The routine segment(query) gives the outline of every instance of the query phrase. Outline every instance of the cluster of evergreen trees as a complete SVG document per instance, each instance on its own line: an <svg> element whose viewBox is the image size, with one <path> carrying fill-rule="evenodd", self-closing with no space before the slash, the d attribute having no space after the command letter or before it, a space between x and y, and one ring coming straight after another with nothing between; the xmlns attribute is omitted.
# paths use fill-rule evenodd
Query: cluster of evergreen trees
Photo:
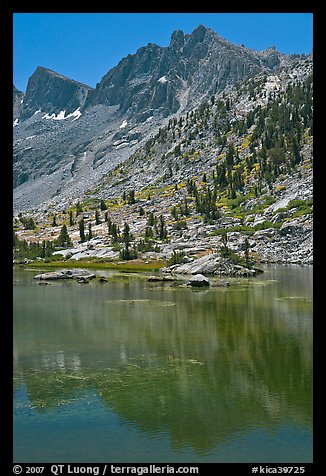
<svg viewBox="0 0 326 476"><path fill-rule="evenodd" d="M313 130L312 85L311 78L301 85L293 85L288 87L286 93L269 102L265 108L261 108L257 111L254 130L253 131L250 146L253 152L254 159L260 164L260 177L268 181L272 181L282 173L289 173L303 160L300 152L304 141L304 134L313 135Z"/></svg>
<svg viewBox="0 0 326 476"><path fill-rule="evenodd" d="M20 215L19 220L23 225L25 230L26 229L33 230L36 228L36 225L32 217L26 217L21 216Z"/></svg>
<svg viewBox="0 0 326 476"><path fill-rule="evenodd" d="M24 239L22 240L18 238L16 232L13 235L13 256L15 260L19 260L24 258L31 259L36 259L37 257L46 258L50 257L55 249L53 241L44 240L40 243L39 241L33 242L34 241L29 242Z"/></svg>
<svg viewBox="0 0 326 476"><path fill-rule="evenodd" d="M264 183L271 185L279 175L291 173L302 160L301 149L307 137L313 135L313 90L312 75L304 81L289 85L285 91L263 92L262 87L266 78L259 78L248 83L248 94L253 101L257 95L268 97L266 105L258 105L249 112L242 120L234 117L232 99L224 97L217 100L214 96L196 109L179 118L170 119L167 126L160 129L158 134L148 142L145 154L154 154L155 144L165 144L169 149L176 142L173 151L163 155L165 161L170 153L176 157L187 157L187 149L180 147L189 145L192 140L200 140L209 131L213 132L216 143L224 153L224 160L220 160L213 174L211 183L215 189L211 193L217 195L222 190L228 190L228 198L235 199L238 193L242 194L247 184L246 180L250 174L254 174L255 182L255 191L262 189ZM196 198L196 209L208 219L211 213L215 214L214 205L210 204L211 195L208 189L200 199ZM229 138L230 133L238 137L250 136L248 149L240 151ZM164 174L165 180L172 175Z"/></svg>
<svg viewBox="0 0 326 476"><path fill-rule="evenodd" d="M219 210L217 208L217 190L216 186L212 191L209 184L205 183L203 188L200 191L193 179L187 179L187 189L188 193L194 197L195 208L197 212L203 216L205 221L209 222L218 218L219 218L220 214Z"/></svg>

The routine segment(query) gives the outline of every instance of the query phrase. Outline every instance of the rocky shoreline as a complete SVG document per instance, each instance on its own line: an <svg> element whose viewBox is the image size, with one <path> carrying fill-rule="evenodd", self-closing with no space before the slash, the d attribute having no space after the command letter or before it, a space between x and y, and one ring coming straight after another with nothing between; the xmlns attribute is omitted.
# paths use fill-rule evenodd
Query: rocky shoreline
<svg viewBox="0 0 326 476"><path fill-rule="evenodd" d="M243 266L232 263L229 259L223 258L216 253L212 253L196 259L188 263L174 265L161 269L161 273L170 273L173 275L201 275L208 276L231 277L254 277L262 271L255 268L251 269Z"/></svg>

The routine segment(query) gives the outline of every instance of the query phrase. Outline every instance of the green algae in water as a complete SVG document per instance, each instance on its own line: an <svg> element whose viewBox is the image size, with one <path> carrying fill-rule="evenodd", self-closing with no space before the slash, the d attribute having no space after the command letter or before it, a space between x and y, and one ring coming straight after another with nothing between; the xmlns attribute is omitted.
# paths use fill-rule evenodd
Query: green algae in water
<svg viewBox="0 0 326 476"><path fill-rule="evenodd" d="M156 300L144 299L121 299L117 300L106 300L105 303L118 305L121 304L126 304L132 306L137 305L153 307L169 307L174 306L177 304L174 302L160 301Z"/></svg>
<svg viewBox="0 0 326 476"><path fill-rule="evenodd" d="M188 288L154 287L144 280L89 286L44 286L41 291L21 270L16 276L24 281L14 288L14 388L15 396L14 457L16 461L41 462L115 461L120 462L184 462L285 461L312 461L312 332L311 305L302 307L297 299L277 301L282 296L303 296L302 302L311 302L309 270L277 269L268 276L276 279L278 285L229 287L222 294L211 288L206 292L193 292Z"/></svg>

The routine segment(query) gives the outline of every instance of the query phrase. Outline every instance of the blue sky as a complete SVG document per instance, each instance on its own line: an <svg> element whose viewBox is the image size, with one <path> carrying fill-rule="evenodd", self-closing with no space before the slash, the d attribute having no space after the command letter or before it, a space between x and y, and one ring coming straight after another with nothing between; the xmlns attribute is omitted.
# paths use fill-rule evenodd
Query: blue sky
<svg viewBox="0 0 326 476"><path fill-rule="evenodd" d="M309 13L68 13L14 13L14 84L19 89L25 92L28 79L38 66L44 66L71 78L94 87L108 71L125 56L135 53L139 47L152 43L167 47L173 30L179 29L190 34L200 23L212 29L228 40L260 51L273 45L280 51L287 54L296 53L310 53L312 48L313 15Z"/></svg>

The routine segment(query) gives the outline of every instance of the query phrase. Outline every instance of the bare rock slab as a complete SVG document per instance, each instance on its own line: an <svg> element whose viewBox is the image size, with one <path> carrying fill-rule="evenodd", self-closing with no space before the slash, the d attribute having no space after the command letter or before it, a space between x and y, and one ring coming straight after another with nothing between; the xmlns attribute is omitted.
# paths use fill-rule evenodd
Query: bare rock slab
<svg viewBox="0 0 326 476"><path fill-rule="evenodd" d="M44 273L34 276L34 279L46 280L69 279L75 279L80 280L91 279L95 277L95 274L89 272L85 270L81 270L80 269L76 270L63 270L51 272Z"/></svg>
<svg viewBox="0 0 326 476"><path fill-rule="evenodd" d="M197 287L206 287L210 286L210 282L209 281L206 277L201 274L197 274L192 277L191 278L187 283L188 286Z"/></svg>

